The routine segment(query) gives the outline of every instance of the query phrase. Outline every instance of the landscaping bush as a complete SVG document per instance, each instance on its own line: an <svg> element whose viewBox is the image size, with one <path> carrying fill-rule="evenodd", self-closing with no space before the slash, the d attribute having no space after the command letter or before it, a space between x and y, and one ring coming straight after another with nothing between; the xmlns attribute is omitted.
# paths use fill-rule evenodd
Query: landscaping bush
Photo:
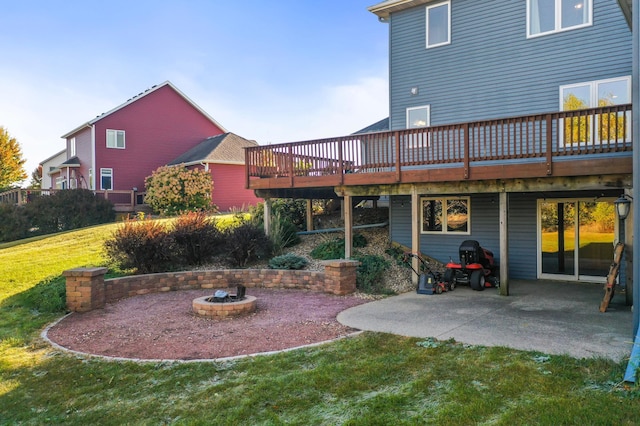
<svg viewBox="0 0 640 426"><path fill-rule="evenodd" d="M217 227L215 223L203 212L189 212L178 217L175 222L171 234L175 243L176 249L176 261L182 265L200 265L210 260L216 255L222 252L224 245L224 235Z"/></svg>
<svg viewBox="0 0 640 426"><path fill-rule="evenodd" d="M361 264L357 269L356 286L361 292L376 294L389 292L389 290L384 288L382 282L382 274L390 267L390 263L383 257L375 255L357 255L352 258L358 260Z"/></svg>
<svg viewBox="0 0 640 426"><path fill-rule="evenodd" d="M298 236L296 226L287 219L281 217L279 212L275 212L272 219L270 233L269 237L272 243L273 254L281 254L285 248L293 246L297 244L301 241L299 235ZM256 226L261 227L260 224L253 221Z"/></svg>
<svg viewBox="0 0 640 426"><path fill-rule="evenodd" d="M32 197L30 202L25 205L24 210L31 229L31 233L39 235L53 233L68 230L77 229L88 226L111 222L115 219L115 212L111 202L95 195L92 191L85 189L72 189L70 190L58 191L50 195Z"/></svg>
<svg viewBox="0 0 640 426"><path fill-rule="evenodd" d="M6 242L26 238L29 233L29 222L23 207L10 204L0 204L0 242Z"/></svg>
<svg viewBox="0 0 640 426"><path fill-rule="evenodd" d="M234 266L239 267L244 267L249 262L253 260L267 257L271 254L272 244L270 240L265 234L263 229L250 222L246 222L236 227L230 228L225 231L225 236L226 242L225 246L228 257Z"/></svg>
<svg viewBox="0 0 640 426"><path fill-rule="evenodd" d="M398 245L393 244L385 250L385 253L393 258L398 265L408 268L410 267L410 262L407 258L407 255L404 249Z"/></svg>
<svg viewBox="0 0 640 426"><path fill-rule="evenodd" d="M174 215L184 212L202 210L212 211L217 209L211 202L211 196L213 189L213 184L210 174L203 170L172 166L164 166L157 169L145 179L146 191L145 201L155 212L165 215Z"/></svg>
<svg viewBox="0 0 640 426"><path fill-rule="evenodd" d="M177 260L174 254L175 246L173 236L168 232L163 224L153 220L144 220L140 221L126 220L123 225L114 232L113 238L105 242L105 249L107 257L121 269L134 269L141 274L170 271Z"/></svg>
<svg viewBox="0 0 640 426"><path fill-rule="evenodd" d="M344 258L345 254L345 242L344 238L338 239L337 238L321 243L310 252L311 258L323 260L338 259ZM365 237L361 234L353 234L353 248L359 248L366 247L367 241Z"/></svg>
<svg viewBox="0 0 640 426"><path fill-rule="evenodd" d="M272 215L279 214L281 219L292 223L298 231L305 230L306 228L306 200L300 199L274 199L272 202ZM251 207L249 211L254 219L255 220L260 223L264 223L264 203L259 203L256 205Z"/></svg>
<svg viewBox="0 0 640 426"><path fill-rule="evenodd" d="M296 270L303 269L308 263L306 259L300 256L290 253L289 253L272 258L269 262L269 267L272 269L277 269Z"/></svg>
<svg viewBox="0 0 640 426"><path fill-rule="evenodd" d="M41 313L53 313L64 312L66 309L66 279L62 276L55 277L57 278L44 280L28 290L17 295L17 299L26 307L34 312Z"/></svg>

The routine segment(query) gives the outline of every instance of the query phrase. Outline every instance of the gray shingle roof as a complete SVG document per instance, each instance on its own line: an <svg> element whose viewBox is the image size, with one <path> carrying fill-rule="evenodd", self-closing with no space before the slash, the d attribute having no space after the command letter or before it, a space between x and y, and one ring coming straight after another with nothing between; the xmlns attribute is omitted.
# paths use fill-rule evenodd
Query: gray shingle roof
<svg viewBox="0 0 640 426"><path fill-rule="evenodd" d="M171 165L185 164L202 162L211 163L244 163L245 159L244 148L247 147L258 146L257 142L245 139L233 133L229 132L214 136L206 139L196 146L178 157L168 164Z"/></svg>
<svg viewBox="0 0 640 426"><path fill-rule="evenodd" d="M388 117L386 118L381 120L377 122L366 127L365 128L353 133L354 134L372 133L377 132L388 131L389 129L389 119Z"/></svg>

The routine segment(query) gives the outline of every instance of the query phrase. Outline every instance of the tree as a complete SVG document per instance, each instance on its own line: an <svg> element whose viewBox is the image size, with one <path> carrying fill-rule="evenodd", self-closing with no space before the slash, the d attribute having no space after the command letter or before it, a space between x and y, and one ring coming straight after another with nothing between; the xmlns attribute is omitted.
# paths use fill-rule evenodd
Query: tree
<svg viewBox="0 0 640 426"><path fill-rule="evenodd" d="M29 184L28 188L33 189L41 189L43 176L42 175L42 166L39 166L31 172L31 180Z"/></svg>
<svg viewBox="0 0 640 426"><path fill-rule="evenodd" d="M14 184L28 178L23 166L26 160L23 159L21 149L16 139L11 136L5 128L0 126L0 191L8 189Z"/></svg>
<svg viewBox="0 0 640 426"><path fill-rule="evenodd" d="M211 203L211 194L213 190L213 182L209 173L199 169L190 169L180 166L161 166L145 179L146 191L145 202L156 212L166 215L174 215L188 211L215 210L216 206Z"/></svg>

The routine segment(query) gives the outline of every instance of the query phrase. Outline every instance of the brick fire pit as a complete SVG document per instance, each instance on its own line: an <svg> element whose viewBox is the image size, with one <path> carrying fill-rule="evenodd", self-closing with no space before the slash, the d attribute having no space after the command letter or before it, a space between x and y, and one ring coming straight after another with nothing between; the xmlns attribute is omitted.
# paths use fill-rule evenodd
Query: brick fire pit
<svg viewBox="0 0 640 426"><path fill-rule="evenodd" d="M213 298L210 296L205 296L194 299L192 303L194 313L199 316L207 318L221 319L239 316L254 312L256 308L256 297L252 296L245 296L243 300L226 302L213 302L206 300Z"/></svg>

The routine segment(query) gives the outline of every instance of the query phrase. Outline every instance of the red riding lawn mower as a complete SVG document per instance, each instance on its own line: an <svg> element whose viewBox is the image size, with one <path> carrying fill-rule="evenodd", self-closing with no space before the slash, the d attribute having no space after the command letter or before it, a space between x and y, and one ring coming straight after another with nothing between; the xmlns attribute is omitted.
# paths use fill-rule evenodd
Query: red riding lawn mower
<svg viewBox="0 0 640 426"><path fill-rule="evenodd" d="M446 266L446 270L444 276L444 281L454 285L463 284L469 284L473 290L481 291L488 287L499 287L499 280L498 276L499 268L495 263L493 253L489 250L482 248L477 240L466 240L460 245L459 249L460 263L456 263L451 260Z"/></svg>

